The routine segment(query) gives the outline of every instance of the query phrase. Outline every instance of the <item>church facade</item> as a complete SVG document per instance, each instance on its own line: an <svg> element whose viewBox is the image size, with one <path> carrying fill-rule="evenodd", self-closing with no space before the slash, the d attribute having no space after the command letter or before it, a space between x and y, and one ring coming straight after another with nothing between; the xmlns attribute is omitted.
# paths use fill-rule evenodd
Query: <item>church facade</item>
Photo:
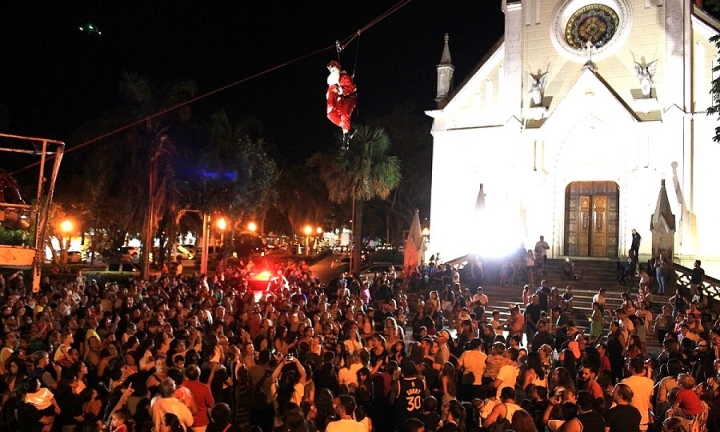
<svg viewBox="0 0 720 432"><path fill-rule="evenodd" d="M438 71L437 108L426 113L433 118L433 173L429 253L440 253L445 261L468 254L501 255L517 249L521 243L531 250L541 234L550 245L549 256L592 257L623 260L630 248L632 228L641 234L640 260L658 255L651 240L651 219L656 210L661 182L665 183L675 223L674 245L668 248L683 265L700 258L709 274L720 274L720 208L715 187L720 145L712 140L718 119L705 113L711 102L710 90L717 50L709 38L718 34L720 23L691 0L504 0L505 33L469 76L453 88L453 70L447 35Z"/></svg>

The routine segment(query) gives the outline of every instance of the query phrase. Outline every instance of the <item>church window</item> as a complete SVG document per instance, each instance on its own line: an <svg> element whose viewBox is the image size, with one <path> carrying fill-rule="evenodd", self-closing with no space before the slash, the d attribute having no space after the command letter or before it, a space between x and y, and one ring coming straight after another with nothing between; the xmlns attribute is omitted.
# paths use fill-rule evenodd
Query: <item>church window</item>
<svg viewBox="0 0 720 432"><path fill-rule="evenodd" d="M589 50L592 49L592 59L597 61L607 58L616 52L628 38L632 24L632 8L627 0L560 0L553 13L551 29L551 39L557 51L567 59L580 63L585 63L588 59Z"/></svg>

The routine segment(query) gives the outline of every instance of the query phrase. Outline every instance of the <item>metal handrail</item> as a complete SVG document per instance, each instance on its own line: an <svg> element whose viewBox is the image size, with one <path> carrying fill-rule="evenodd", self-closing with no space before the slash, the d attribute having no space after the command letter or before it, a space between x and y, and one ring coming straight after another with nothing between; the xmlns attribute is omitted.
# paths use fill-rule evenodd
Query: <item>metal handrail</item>
<svg viewBox="0 0 720 432"><path fill-rule="evenodd" d="M709 276L706 274L700 287L699 288L709 299L709 306L711 310L715 310L720 307L720 280ZM676 278L677 287L682 288L688 292L691 290L690 283L692 273L692 269L683 266L677 263L673 263L673 268Z"/></svg>

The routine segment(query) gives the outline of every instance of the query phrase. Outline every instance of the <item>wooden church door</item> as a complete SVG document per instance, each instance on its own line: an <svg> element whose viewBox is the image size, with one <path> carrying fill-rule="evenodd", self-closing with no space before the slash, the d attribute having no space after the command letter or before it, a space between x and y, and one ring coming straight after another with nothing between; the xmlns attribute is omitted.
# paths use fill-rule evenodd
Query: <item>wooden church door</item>
<svg viewBox="0 0 720 432"><path fill-rule="evenodd" d="M615 182L573 182L567 186L565 200L565 255L587 257L618 257L618 251L619 213L618 209L619 187Z"/></svg>

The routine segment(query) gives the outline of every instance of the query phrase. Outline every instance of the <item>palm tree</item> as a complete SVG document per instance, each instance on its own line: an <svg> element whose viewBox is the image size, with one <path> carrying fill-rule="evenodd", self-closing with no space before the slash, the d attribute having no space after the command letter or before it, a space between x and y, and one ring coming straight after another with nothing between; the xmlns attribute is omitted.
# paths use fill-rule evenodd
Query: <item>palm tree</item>
<svg viewBox="0 0 720 432"><path fill-rule="evenodd" d="M321 177L327 186L330 201L338 203L352 201L354 205L353 224L353 240L354 246L352 258L353 265L352 271L357 272L359 268L359 256L361 248L363 206L365 202L377 197L383 199L387 199L391 192L401 182L400 162L396 157L387 155L390 145L390 141L384 129L379 127L359 126L351 145L350 150L337 152L331 155L314 155L308 163L319 168Z"/></svg>

